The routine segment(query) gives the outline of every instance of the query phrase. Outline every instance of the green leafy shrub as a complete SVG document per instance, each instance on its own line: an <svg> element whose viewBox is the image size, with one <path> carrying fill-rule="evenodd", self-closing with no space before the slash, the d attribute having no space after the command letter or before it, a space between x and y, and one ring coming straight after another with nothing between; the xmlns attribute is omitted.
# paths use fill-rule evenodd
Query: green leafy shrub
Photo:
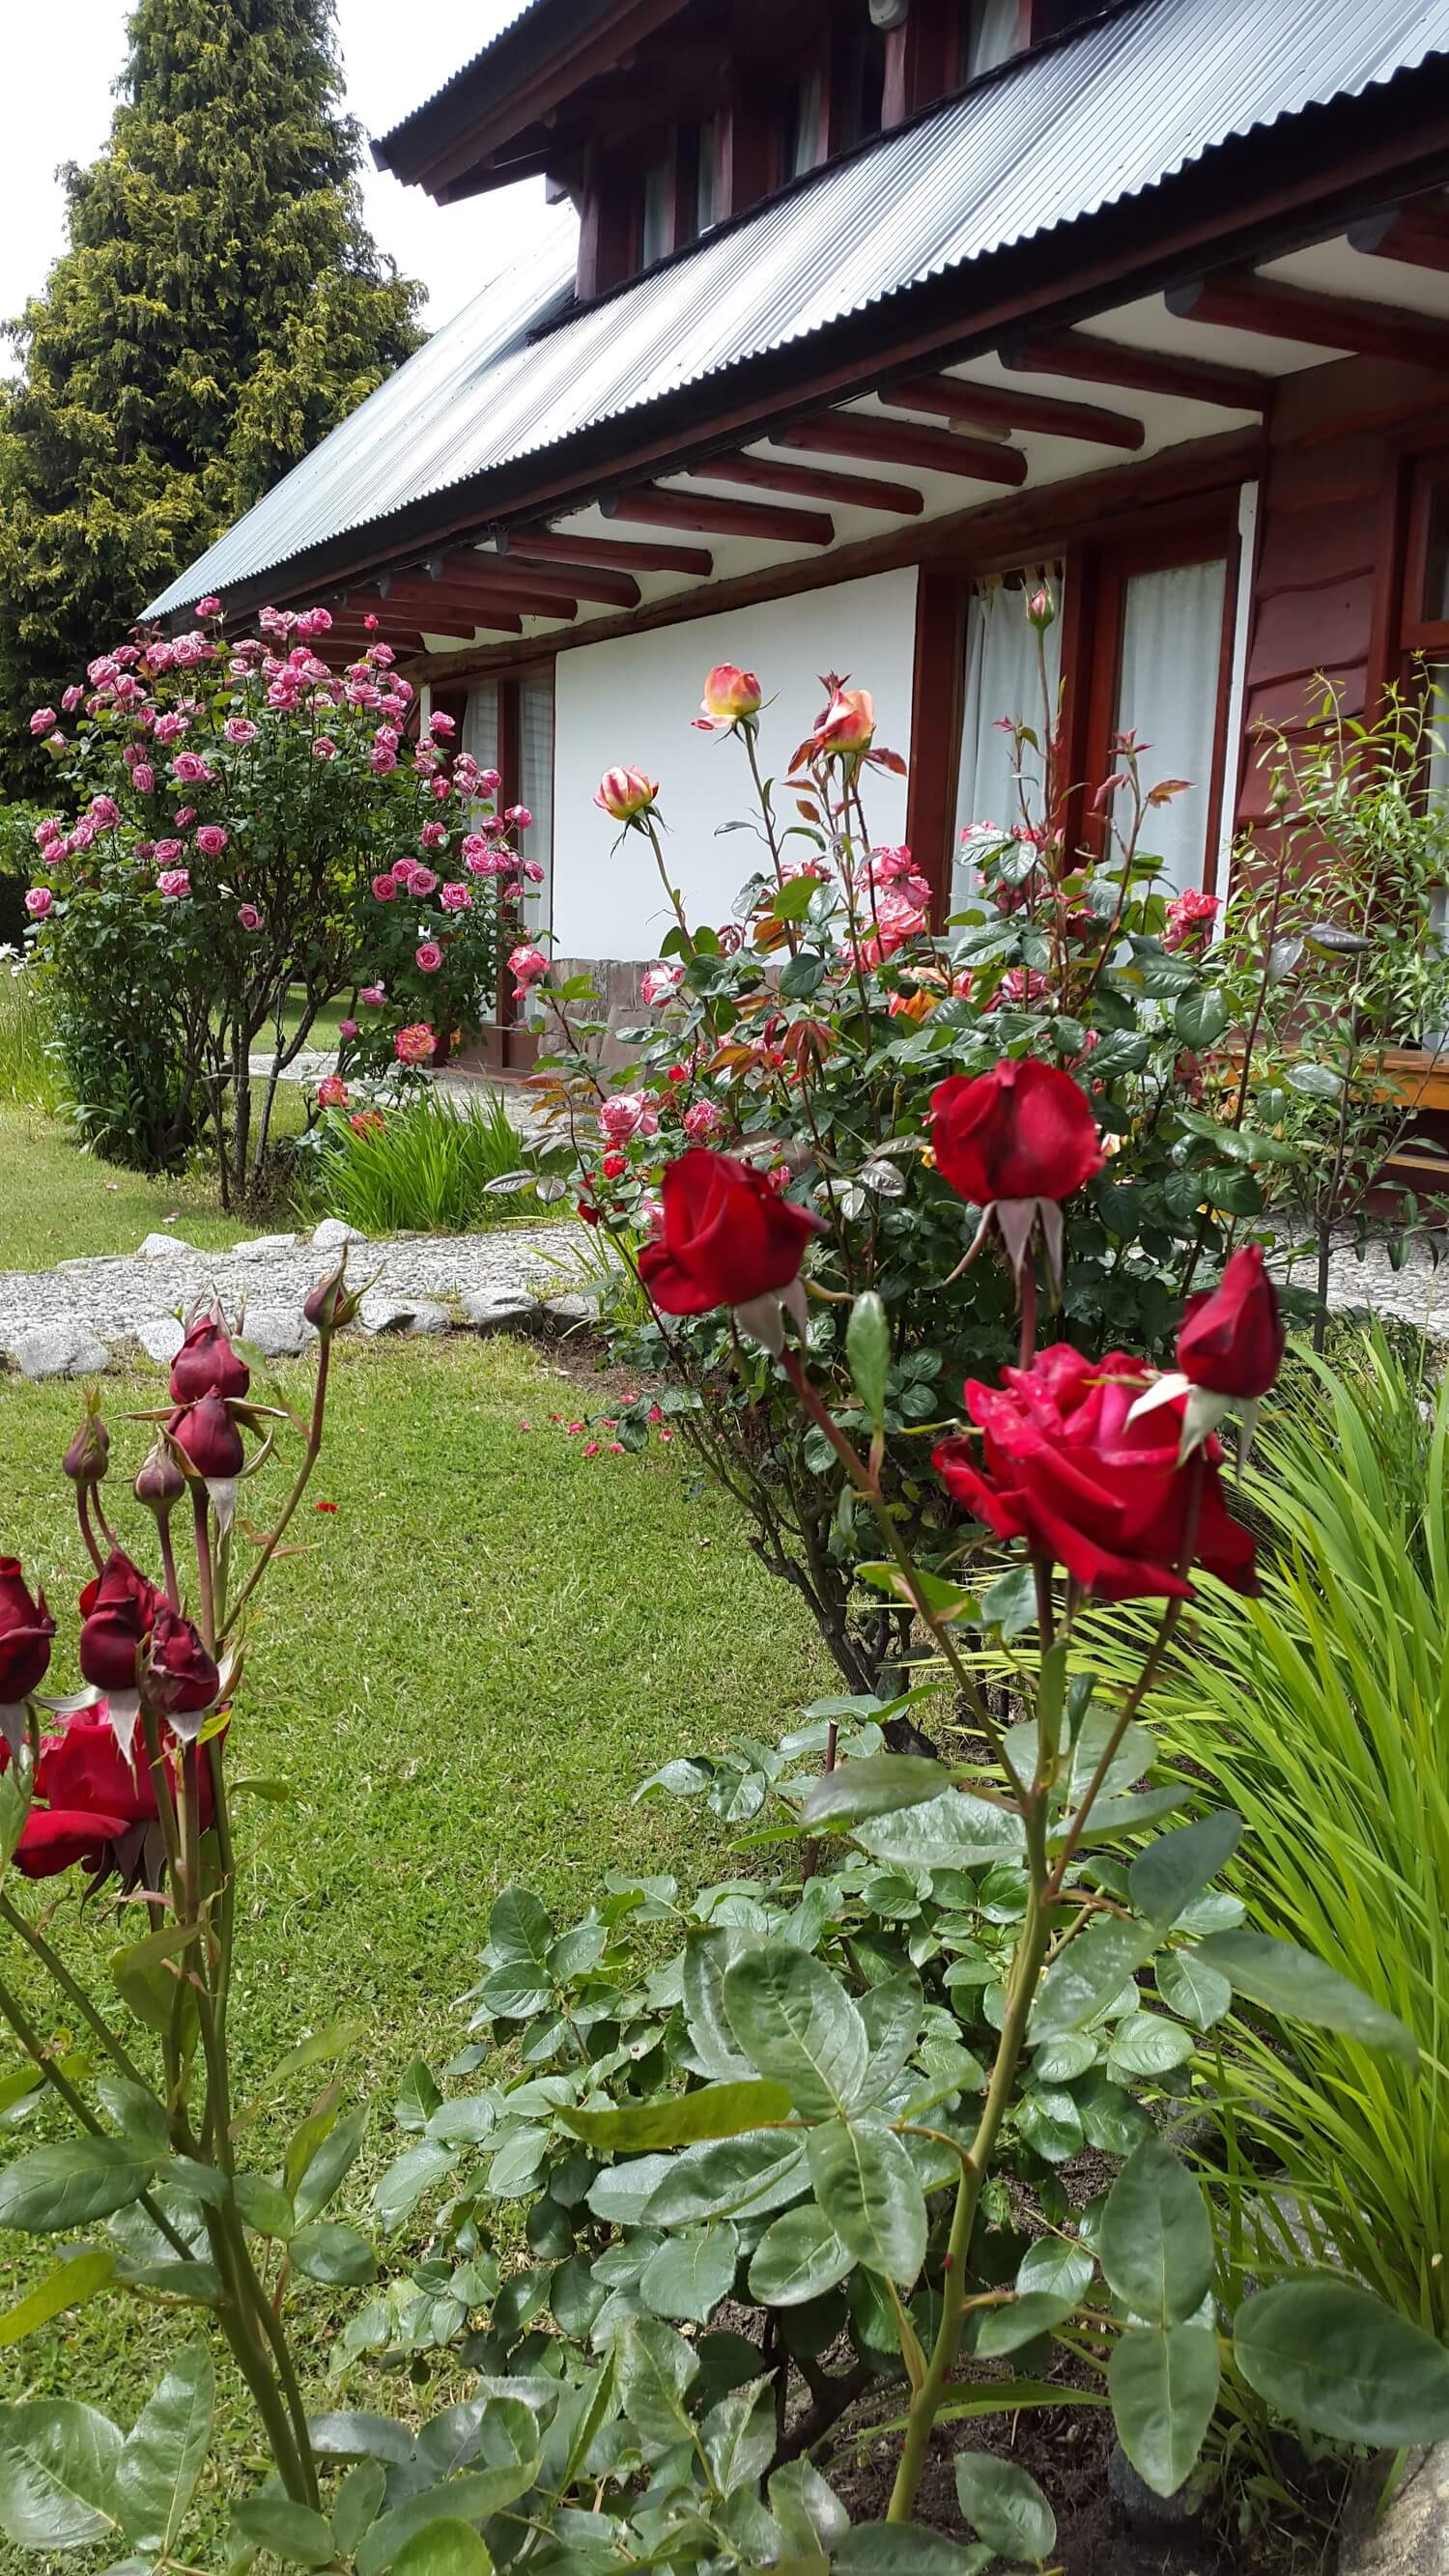
<svg viewBox="0 0 1449 2576"><path fill-rule="evenodd" d="M397 1101L330 1113L309 1162L305 1189L309 1212L337 1217L373 1237L401 1231L452 1232L504 1218L513 1206L512 1193L497 1192L493 1185L520 1172L521 1142L498 1093L482 1094L476 1104L451 1103L426 1086Z"/></svg>
<svg viewBox="0 0 1449 2576"><path fill-rule="evenodd" d="M13 1107L59 1111L65 1099L57 1046L43 989L21 956L0 951L0 1100Z"/></svg>
<svg viewBox="0 0 1449 2576"><path fill-rule="evenodd" d="M29 923L23 898L34 880L36 855L35 831L42 821L42 808L23 803L0 804L0 946L19 944Z"/></svg>

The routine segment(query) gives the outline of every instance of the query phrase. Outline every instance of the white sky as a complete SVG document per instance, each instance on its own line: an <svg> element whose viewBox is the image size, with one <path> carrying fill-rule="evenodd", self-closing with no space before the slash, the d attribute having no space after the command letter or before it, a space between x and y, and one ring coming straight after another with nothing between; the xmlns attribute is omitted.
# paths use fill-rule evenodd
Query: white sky
<svg viewBox="0 0 1449 2576"><path fill-rule="evenodd" d="M54 174L59 163L92 160L107 136L114 103L110 89L123 64L128 0L59 0L49 9L2 0L4 76L0 83L0 319L15 316L65 245L63 196ZM424 323L434 329L559 218L544 207L542 179L446 208L372 167L369 154L362 175L367 218L379 247L430 291ZM349 108L369 134L389 131L518 12L519 0L389 0L337 0L337 17ZM0 351L0 365L15 363L9 350Z"/></svg>

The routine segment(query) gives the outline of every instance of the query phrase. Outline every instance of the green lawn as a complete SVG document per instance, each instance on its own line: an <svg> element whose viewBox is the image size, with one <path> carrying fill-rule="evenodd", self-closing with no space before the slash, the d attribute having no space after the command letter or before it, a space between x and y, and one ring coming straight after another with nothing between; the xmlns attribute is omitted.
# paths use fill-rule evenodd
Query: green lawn
<svg viewBox="0 0 1449 2576"><path fill-rule="evenodd" d="M213 1194L170 1176L154 1180L85 1153L68 1125L43 1113L0 1105L0 1270L46 1270L65 1258L135 1251L147 1232L167 1230L205 1250L221 1249L260 1230L256 1220L233 1221L219 1214Z"/></svg>
<svg viewBox="0 0 1449 2576"><path fill-rule="evenodd" d="M300 2034L345 2012L366 2019L370 2038L347 2072L353 2096L376 2105L368 2157L348 2187L355 2212L392 2142L385 2106L415 2053L441 2064L462 2039L458 2009L492 1898L512 1877L528 1881L555 1909L583 1911L608 1867L707 1871L726 1849L695 1807L629 1804L638 1778L671 1754L770 1729L829 1680L801 1605L755 1565L723 1500L694 1494L678 1447L590 1460L549 1414L576 1415L589 1396L529 1347L461 1337L405 1350L339 1346L328 1447L313 1493L339 1510L303 1517L304 1552L277 1565L264 1598L228 1752L233 1774L287 1775L289 1803L239 1802L247 1845L236 2022L247 2081ZM73 1678L75 1591L86 1569L59 1460L78 1411L75 1389L8 1384L0 1398L0 1549L21 1554L59 1618L55 1686ZM4 2355L4 2393L82 2393L129 2423L175 2331L154 2316L130 2318L97 2305ZM126 1495L119 1464L138 1450L123 1412L155 1400L155 1379L106 1380L116 1463L107 1494L123 1535L147 1564L149 1525ZM100 1961L115 1939L115 1913L63 1895L56 1927L72 1960ZM243 2455L242 2416L232 2414L226 2451ZM397 2404L396 2384L359 2402ZM219 2496L212 2535L221 2567ZM1 2274L18 2240L0 2244Z"/></svg>

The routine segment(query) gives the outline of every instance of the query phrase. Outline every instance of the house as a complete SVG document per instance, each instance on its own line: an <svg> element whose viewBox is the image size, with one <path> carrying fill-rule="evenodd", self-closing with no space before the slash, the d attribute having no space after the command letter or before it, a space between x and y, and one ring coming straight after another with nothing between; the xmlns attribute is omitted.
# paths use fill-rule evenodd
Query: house
<svg viewBox="0 0 1449 2576"><path fill-rule="evenodd" d="M816 674L835 669L874 691L881 739L910 755L910 779L873 788L873 836L906 839L947 907L961 824L1008 810L1007 742L992 720L1028 703L1021 582L1050 567L1064 603L1056 630L1070 776L1102 775L1110 732L1131 724L1153 745L1152 770L1193 782L1162 816L1162 850L1177 886L1221 887L1235 827L1262 803L1249 729L1302 716L1310 675L1327 670L1356 712L1418 655L1449 657L1449 19L1449 0L534 0L374 151L380 163L445 203L542 171L557 207L553 235L486 289L152 605L175 623L208 591L234 613L326 601L344 649L376 614L411 672L530 809L555 957L598 965L620 1004L661 939L660 890L591 801L604 767L636 761L660 777L672 862L693 914L722 921L746 865L719 827L741 808L737 765L689 724L709 665L739 660L782 694L781 743L817 711ZM493 1060L527 1063L528 1032L500 1028Z"/></svg>

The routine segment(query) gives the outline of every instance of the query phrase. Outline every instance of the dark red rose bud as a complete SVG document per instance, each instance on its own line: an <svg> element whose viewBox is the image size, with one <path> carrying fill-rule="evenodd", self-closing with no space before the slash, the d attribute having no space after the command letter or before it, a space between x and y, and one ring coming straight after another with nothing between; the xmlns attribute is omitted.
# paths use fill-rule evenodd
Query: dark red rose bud
<svg viewBox="0 0 1449 2576"><path fill-rule="evenodd" d="M138 1685L138 1657L142 1643L165 1600L121 1550L114 1549L100 1577L86 1586L79 1597L83 1621L79 1642L79 1659L82 1675L92 1686L107 1692L135 1689Z"/></svg>
<svg viewBox="0 0 1449 2576"><path fill-rule="evenodd" d="M195 1320L171 1369L170 1389L173 1400L179 1405L194 1405L208 1395L239 1399L247 1394L250 1384L250 1369L234 1350L226 1330L214 1316L206 1315Z"/></svg>
<svg viewBox="0 0 1449 2576"><path fill-rule="evenodd" d="M162 1602L151 1631L145 1666L147 1698L166 1715L195 1714L212 1706L221 1688L218 1668L194 1625Z"/></svg>
<svg viewBox="0 0 1449 2576"><path fill-rule="evenodd" d="M221 1395L209 1392L167 1426L171 1437L185 1456L195 1474L210 1481L236 1477L244 1466L245 1452L240 1432Z"/></svg>
<svg viewBox="0 0 1449 2576"><path fill-rule="evenodd" d="M304 1314L308 1322L325 1338L354 1319L360 1309L361 1295L348 1292L344 1286L346 1261L345 1254L336 1269L315 1285L304 1303Z"/></svg>
<svg viewBox="0 0 1449 2576"><path fill-rule="evenodd" d="M1081 1089L1068 1073L1034 1058L1002 1062L979 1077L956 1076L939 1086L932 1096L931 1142L938 1168L952 1189L969 1202L985 1207L1002 1200L1064 1199L1101 1168L1103 1157L1093 1114Z"/></svg>
<svg viewBox="0 0 1449 2576"><path fill-rule="evenodd" d="M787 1287L797 1278L808 1244L823 1229L821 1219L781 1198L761 1173L734 1157L698 1147L667 1166L662 1183L663 1238L642 1248L639 1271L655 1305L668 1314L701 1314L723 1306L739 1307Z"/></svg>
<svg viewBox="0 0 1449 2576"><path fill-rule="evenodd" d="M63 1472L82 1487L94 1486L104 1478L108 1470L109 1436L100 1414L98 1397L92 1393L87 1395L82 1421L63 1457Z"/></svg>
<svg viewBox="0 0 1449 2576"><path fill-rule="evenodd" d="M1245 1402L1259 1400L1277 1380L1286 1341L1276 1290L1265 1269L1262 1248L1253 1243L1232 1254L1217 1290L1190 1299L1176 1344L1177 1367L1192 1384L1214 1394Z"/></svg>
<svg viewBox="0 0 1449 2576"><path fill-rule="evenodd" d="M32 1598L18 1558L0 1556L0 1704L15 1706L38 1688L48 1668L56 1622L49 1616L42 1590Z"/></svg>
<svg viewBox="0 0 1449 2576"><path fill-rule="evenodd" d="M33 1811L27 1818L14 1859L17 1870L31 1880L55 1876L80 1862L95 1871L104 1865L108 1846L127 1830L125 1820L107 1813L54 1809Z"/></svg>
<svg viewBox="0 0 1449 2576"><path fill-rule="evenodd" d="M133 1490L136 1499L160 1518L166 1517L186 1492L186 1481L169 1444L163 1438L155 1443L134 1479Z"/></svg>

